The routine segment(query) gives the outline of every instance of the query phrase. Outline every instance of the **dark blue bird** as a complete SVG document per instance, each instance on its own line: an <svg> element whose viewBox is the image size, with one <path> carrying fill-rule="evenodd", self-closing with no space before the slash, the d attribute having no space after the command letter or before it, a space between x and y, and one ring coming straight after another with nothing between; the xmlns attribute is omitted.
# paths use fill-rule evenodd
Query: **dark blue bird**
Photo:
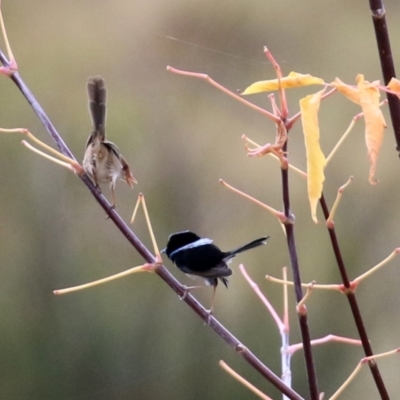
<svg viewBox="0 0 400 400"><path fill-rule="evenodd" d="M213 301L219 278L227 288L228 286L228 276L232 275L232 270L228 267L228 263L238 254L265 244L269 237L262 237L228 252L223 252L215 245L211 239L205 238L201 238L193 232L186 231L170 234L166 248L162 250L168 257L180 270L189 275L195 275L203 277L207 285L214 287ZM187 292L188 290L201 287L201 286L186 287Z"/></svg>

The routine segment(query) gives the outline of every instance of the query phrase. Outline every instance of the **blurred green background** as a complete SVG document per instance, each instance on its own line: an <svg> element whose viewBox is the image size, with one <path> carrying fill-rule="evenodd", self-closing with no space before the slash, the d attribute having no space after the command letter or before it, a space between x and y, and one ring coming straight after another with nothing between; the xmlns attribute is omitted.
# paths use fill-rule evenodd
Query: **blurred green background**
<svg viewBox="0 0 400 400"><path fill-rule="evenodd" d="M217 184L220 178L277 208L281 208L280 170L272 158L247 158L241 138L242 133L263 144L274 140L274 127L267 119L199 80L167 73L166 66L206 73L231 90L243 89L254 81L274 78L274 71L262 52L266 44L284 70L309 73L329 81L337 76L351 84L359 72L369 80L381 79L375 39L367 1L210 1L177 0L49 1L2 1L5 21L22 76L78 159L82 159L90 126L85 85L88 76L100 74L106 79L108 91L108 139L115 141L127 159L139 184L132 192L122 181L117 187L117 208L128 221L139 191L144 192L160 247L164 247L169 234L186 228L213 239L224 251L268 233L271 237L267 246L238 257L233 268L242 261L279 312L282 308L282 288L263 280L265 273L280 277L282 266L289 264L285 238L278 223L267 213ZM279 394L220 340L156 275L139 274L82 292L56 297L51 290L89 282L141 264L142 260L111 223L83 185L73 174L35 155L20 145L22 136L0 135L0 352L1 356L0 399L251 399L255 397L220 369L217 362L222 359L271 396L280 398ZM356 180L346 191L335 220L341 248L352 279L379 262L399 246L400 167L387 110L388 127L376 172L381 184L372 187L368 182L368 164L361 120L326 171L325 196L331 207L338 188L353 174ZM280 338L273 321L238 271L230 280L230 290L218 290L215 316L280 376ZM399 259L395 260L358 288L357 297L375 353L399 347ZM311 221L304 180L293 174L290 179L292 208L296 218L295 232L303 282L339 283L339 276L320 210L318 226ZM333 334L358 338L345 296L315 291L308 304L311 338ZM320 389L331 395L355 367L363 354L361 348L329 343L314 349ZM4 77L0 79L0 127L26 127L52 146L51 140L13 83ZM327 155L359 109L336 94L321 106L322 147ZM354 399L379 398L368 369L364 369L342 398ZM392 396L400 392L400 359L395 356L378 362L384 379ZM399 3L394 0L385 2L395 61L400 59ZM290 135L290 161L304 170L305 154L300 124L296 124ZM308 392L301 352L293 357L293 387L305 396ZM320 88L289 91L290 113L298 112L298 99ZM291 292L291 343L300 341ZM142 216L133 228L146 245L151 245ZM266 94L247 98L261 106L270 107ZM192 283L168 261L169 270L185 284ZM195 295L208 307L211 289Z"/></svg>

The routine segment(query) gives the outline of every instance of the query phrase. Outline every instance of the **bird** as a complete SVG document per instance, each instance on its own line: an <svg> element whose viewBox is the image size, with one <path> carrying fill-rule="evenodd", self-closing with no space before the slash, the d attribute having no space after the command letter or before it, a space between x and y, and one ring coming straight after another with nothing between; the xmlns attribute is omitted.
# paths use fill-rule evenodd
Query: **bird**
<svg viewBox="0 0 400 400"><path fill-rule="evenodd" d="M110 183L112 195L112 208L116 206L115 191L116 181L120 178L126 181L127 184L132 187L137 181L133 176L127 162L115 144L106 140L105 130L106 112L106 91L104 79L100 76L95 76L88 79L87 86L87 90L89 101L88 105L93 127L92 131L87 140L85 153L83 160L83 168L86 173L98 188L100 183Z"/></svg>
<svg viewBox="0 0 400 400"><path fill-rule="evenodd" d="M213 240L206 238L202 238L190 231L186 230L181 232L174 233L170 235L166 246L161 252L166 254L169 259L182 271L188 275L195 275L203 278L207 286L213 286L213 297L209 314L212 315L215 293L218 283L218 279L228 288L228 277L233 274L232 270L227 266L237 254L266 244L269 236L259 238L248 243L233 250L225 252L220 250L220 248L213 244ZM190 287L185 287L184 299L189 290L205 286L194 286Z"/></svg>

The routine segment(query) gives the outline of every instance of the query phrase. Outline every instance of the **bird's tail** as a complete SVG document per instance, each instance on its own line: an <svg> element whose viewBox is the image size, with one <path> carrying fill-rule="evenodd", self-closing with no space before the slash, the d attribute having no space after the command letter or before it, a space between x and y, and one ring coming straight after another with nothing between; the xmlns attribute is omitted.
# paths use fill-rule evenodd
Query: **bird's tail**
<svg viewBox="0 0 400 400"><path fill-rule="evenodd" d="M262 245L265 245L267 240L269 237L268 235L267 237L263 237L255 240L245 245L238 248L227 253L228 256L234 256L239 253L249 250Z"/></svg>
<svg viewBox="0 0 400 400"><path fill-rule="evenodd" d="M87 89L89 101L89 110L91 117L93 125L93 131L92 135L97 136L101 141L105 141L105 131L106 109L106 92L104 79L99 76L89 78L87 85Z"/></svg>

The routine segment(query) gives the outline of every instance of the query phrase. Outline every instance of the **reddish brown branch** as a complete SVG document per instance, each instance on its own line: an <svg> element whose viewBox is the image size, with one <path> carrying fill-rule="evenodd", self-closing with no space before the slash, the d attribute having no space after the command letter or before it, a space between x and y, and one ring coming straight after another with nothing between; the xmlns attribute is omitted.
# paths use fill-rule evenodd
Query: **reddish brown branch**
<svg viewBox="0 0 400 400"><path fill-rule="evenodd" d="M355 294L351 287L350 281L348 277L346 268L344 263L339 244L335 231L334 224L330 224L328 230L332 246L343 284L348 290L344 292L349 303L354 320L361 340L365 355L368 357L374 355L366 330L357 301ZM369 366L374 380L382 399L389 400L389 396L381 375L377 364L374 360L369 361ZM329 218L329 211L324 197L322 194L320 201L324 216L326 220Z"/></svg>
<svg viewBox="0 0 400 400"><path fill-rule="evenodd" d="M292 221L294 222L294 217L291 212L290 205L289 178L288 169L281 169L282 185L282 192L284 209L285 215L289 222L284 225L285 226L289 255L290 257L297 304L301 301L303 297L300 272L296 247L295 243L294 228ZM304 352L310 395L312 400L319 400L319 394L317 377L313 357L311 342L311 337L309 332L306 308L304 313L299 313L299 322ZM283 147L283 152L287 153L287 141Z"/></svg>
<svg viewBox="0 0 400 400"><path fill-rule="evenodd" d="M371 0L369 1L372 18L377 43L379 56L385 85L388 84L392 77L396 77L396 75L391 48L389 35L386 17L386 13L383 2L382 0ZM387 93L387 97L389 106L390 113L396 144L396 149L399 153L400 157L400 99L395 95Z"/></svg>

